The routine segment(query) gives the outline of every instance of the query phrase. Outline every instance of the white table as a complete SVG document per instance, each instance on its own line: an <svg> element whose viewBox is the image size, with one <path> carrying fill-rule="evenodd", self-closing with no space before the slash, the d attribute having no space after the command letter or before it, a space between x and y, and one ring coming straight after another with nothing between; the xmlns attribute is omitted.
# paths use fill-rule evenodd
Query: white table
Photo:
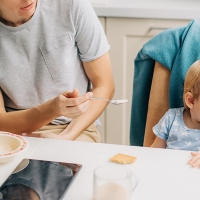
<svg viewBox="0 0 200 200"><path fill-rule="evenodd" d="M22 160L22 159L27 157L32 154L43 141L45 139L35 138L30 138L26 137L29 143L29 146L27 150L20 154L15 157L15 158L8 162L4 163L0 163L0 186L2 185L7 178L14 170Z"/></svg>
<svg viewBox="0 0 200 200"><path fill-rule="evenodd" d="M122 153L138 157L135 163L122 166L133 170L139 180L139 183L133 193L133 200L190 200L200 200L200 169L191 168L187 163L190 158L190 152L186 151L159 149L118 145L104 144L95 144L91 143L46 139L28 138L30 145L29 150L22 156L10 162L4 164L0 164L0 186L2 183L2 177L8 176L17 165L23 157L33 158L31 159L49 160L63 162L81 163L83 166L81 170L73 183L70 187L63 200L92 200L92 192L93 170L98 166L108 163L109 158L118 153Z"/></svg>

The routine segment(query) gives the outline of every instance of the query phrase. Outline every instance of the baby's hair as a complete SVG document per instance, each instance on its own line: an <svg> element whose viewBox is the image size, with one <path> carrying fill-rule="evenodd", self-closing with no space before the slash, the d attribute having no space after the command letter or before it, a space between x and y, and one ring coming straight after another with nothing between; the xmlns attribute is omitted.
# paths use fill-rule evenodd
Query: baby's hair
<svg viewBox="0 0 200 200"><path fill-rule="evenodd" d="M184 96L187 92L191 92L194 98L198 98L200 94L200 60L198 60L192 64L186 74L184 85ZM185 99L183 98L184 107L187 109L188 108L185 102Z"/></svg>

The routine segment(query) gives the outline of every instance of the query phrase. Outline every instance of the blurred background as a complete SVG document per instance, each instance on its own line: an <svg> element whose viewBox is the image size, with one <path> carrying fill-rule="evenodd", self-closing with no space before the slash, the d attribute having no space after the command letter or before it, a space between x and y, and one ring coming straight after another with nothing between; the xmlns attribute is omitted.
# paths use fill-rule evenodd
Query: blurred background
<svg viewBox="0 0 200 200"><path fill-rule="evenodd" d="M134 70L134 60L138 52L147 41L158 34L167 29L175 27L185 26L193 19L200 19L200 0L89 0L93 7L103 27L109 43L111 47L110 49L110 53L116 89L115 94L113 99L129 99L128 103L118 106L109 105L100 118L102 124L99 128L102 138L102 142L117 144L129 144L130 124L131 106Z"/></svg>

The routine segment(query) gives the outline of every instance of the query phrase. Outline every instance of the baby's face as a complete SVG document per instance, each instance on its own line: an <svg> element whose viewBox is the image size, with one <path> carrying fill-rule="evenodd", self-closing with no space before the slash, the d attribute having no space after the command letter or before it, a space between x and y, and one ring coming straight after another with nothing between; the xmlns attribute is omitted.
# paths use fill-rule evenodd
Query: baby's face
<svg viewBox="0 0 200 200"><path fill-rule="evenodd" d="M191 115L192 118L196 121L200 123L200 97L196 98L195 97L193 104L193 108L190 109Z"/></svg>

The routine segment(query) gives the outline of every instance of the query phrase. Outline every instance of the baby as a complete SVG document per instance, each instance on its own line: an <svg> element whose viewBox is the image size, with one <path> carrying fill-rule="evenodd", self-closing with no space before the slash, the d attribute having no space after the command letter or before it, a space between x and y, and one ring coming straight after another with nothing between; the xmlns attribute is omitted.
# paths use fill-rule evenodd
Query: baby
<svg viewBox="0 0 200 200"><path fill-rule="evenodd" d="M194 157L187 162L193 167L200 167L200 60L198 60L192 64L187 73L185 78L184 87L184 92L183 97L184 107L180 108L169 109L157 124L153 127L153 131L156 136L155 140L151 147L161 148L176 149L194 151L190 154Z"/></svg>

